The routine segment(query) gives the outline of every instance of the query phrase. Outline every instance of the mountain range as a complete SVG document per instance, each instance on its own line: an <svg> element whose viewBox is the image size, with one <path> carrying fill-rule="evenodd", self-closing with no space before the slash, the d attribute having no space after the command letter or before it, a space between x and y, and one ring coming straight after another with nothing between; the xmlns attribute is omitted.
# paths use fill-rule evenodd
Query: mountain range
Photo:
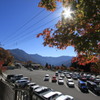
<svg viewBox="0 0 100 100"><path fill-rule="evenodd" d="M71 65L71 58L72 60L73 56L66 56L52 57L46 57L36 54L29 54L24 51L20 49L9 49L9 50L12 55L12 57L13 55L15 60L24 61L32 61L36 63L38 63L44 66L45 66L46 63L56 66L59 66L63 64L64 65L68 67Z"/></svg>

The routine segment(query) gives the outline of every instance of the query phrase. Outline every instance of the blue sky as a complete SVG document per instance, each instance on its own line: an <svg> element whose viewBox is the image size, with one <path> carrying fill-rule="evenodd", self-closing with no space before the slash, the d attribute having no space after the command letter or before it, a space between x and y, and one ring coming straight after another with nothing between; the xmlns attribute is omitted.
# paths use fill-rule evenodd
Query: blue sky
<svg viewBox="0 0 100 100"><path fill-rule="evenodd" d="M76 54L73 47L69 47L65 50L59 50L55 48L50 48L46 46L45 48L42 44L43 42L43 41L42 37L38 38L36 38L36 34L37 34L43 31L43 29L48 28L54 28L55 26L55 25L60 18L61 12L61 6L58 2L58 9L54 12L47 11L46 9L38 7L38 2L41 0L0 0L0 44L6 49L13 49L17 48L21 49L30 54L38 54L44 56L50 56L54 57L63 56L76 56Z"/></svg>

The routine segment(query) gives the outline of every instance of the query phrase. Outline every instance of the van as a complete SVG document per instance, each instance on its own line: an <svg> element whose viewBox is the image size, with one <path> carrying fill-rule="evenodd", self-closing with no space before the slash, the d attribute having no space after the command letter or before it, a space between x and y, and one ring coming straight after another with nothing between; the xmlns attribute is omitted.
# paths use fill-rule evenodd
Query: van
<svg viewBox="0 0 100 100"><path fill-rule="evenodd" d="M93 92L97 94L100 94L100 85L97 85L96 83L89 81L87 81L87 85L89 89Z"/></svg>
<svg viewBox="0 0 100 100"><path fill-rule="evenodd" d="M78 86L80 89L80 90L84 92L88 92L88 88L85 82L80 80L79 82L78 80Z"/></svg>

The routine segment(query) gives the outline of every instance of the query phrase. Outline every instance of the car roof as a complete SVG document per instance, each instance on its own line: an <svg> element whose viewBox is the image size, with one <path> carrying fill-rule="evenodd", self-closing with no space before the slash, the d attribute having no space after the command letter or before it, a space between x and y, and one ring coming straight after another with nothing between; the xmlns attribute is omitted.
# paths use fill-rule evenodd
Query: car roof
<svg viewBox="0 0 100 100"><path fill-rule="evenodd" d="M69 81L74 81L71 79L66 79Z"/></svg>
<svg viewBox="0 0 100 100"><path fill-rule="evenodd" d="M85 82L80 80L79 82L82 84L86 83Z"/></svg>
<svg viewBox="0 0 100 100"><path fill-rule="evenodd" d="M25 80L21 79L23 80L18 80L15 82L31 82L29 80Z"/></svg>
<svg viewBox="0 0 100 100"><path fill-rule="evenodd" d="M87 81L88 82L93 85L97 85L96 84L95 82Z"/></svg>
<svg viewBox="0 0 100 100"><path fill-rule="evenodd" d="M35 85L36 83L31 82L27 85Z"/></svg>
<svg viewBox="0 0 100 100"><path fill-rule="evenodd" d="M44 76L49 76L49 74L47 74Z"/></svg>
<svg viewBox="0 0 100 100"><path fill-rule="evenodd" d="M37 85L34 85L36 86L30 86L34 89L36 88L41 86Z"/></svg>
<svg viewBox="0 0 100 100"><path fill-rule="evenodd" d="M73 99L73 97L69 95L62 95L58 97L54 100L64 100L68 98Z"/></svg>
<svg viewBox="0 0 100 100"><path fill-rule="evenodd" d="M48 88L49 87L45 87L43 86L38 88L34 91L39 92L43 90Z"/></svg>
<svg viewBox="0 0 100 100"><path fill-rule="evenodd" d="M44 98L48 98L56 94L61 95L62 93L57 91L53 92L55 91L52 91L42 96L46 97Z"/></svg>

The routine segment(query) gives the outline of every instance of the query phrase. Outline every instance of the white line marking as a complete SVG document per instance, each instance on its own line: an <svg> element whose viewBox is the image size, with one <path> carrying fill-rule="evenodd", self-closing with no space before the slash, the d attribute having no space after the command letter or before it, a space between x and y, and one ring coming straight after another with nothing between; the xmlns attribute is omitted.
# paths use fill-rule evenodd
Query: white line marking
<svg viewBox="0 0 100 100"><path fill-rule="evenodd" d="M93 94L94 96L98 96L96 95L92 92L89 90L89 93Z"/></svg>
<svg viewBox="0 0 100 100"><path fill-rule="evenodd" d="M69 88L66 83L64 80L64 85L68 88Z"/></svg>
<svg viewBox="0 0 100 100"><path fill-rule="evenodd" d="M51 82L51 78L50 77L49 82Z"/></svg>
<svg viewBox="0 0 100 100"><path fill-rule="evenodd" d="M80 90L77 86L76 84L75 87L80 93L81 91Z"/></svg>

